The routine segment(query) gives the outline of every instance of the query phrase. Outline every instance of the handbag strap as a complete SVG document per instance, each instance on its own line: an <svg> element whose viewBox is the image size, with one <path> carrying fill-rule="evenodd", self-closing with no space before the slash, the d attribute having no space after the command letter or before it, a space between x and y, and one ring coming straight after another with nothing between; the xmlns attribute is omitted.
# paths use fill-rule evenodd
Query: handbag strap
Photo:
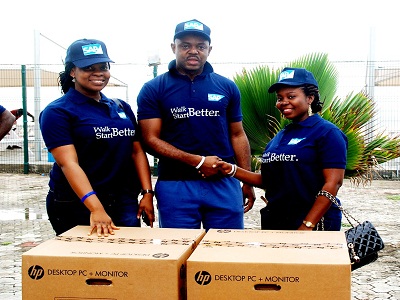
<svg viewBox="0 0 400 300"><path fill-rule="evenodd" d="M343 208L343 206L339 204L335 196L334 196L329 192L325 190L320 190L317 194L317 196L315 197L322 196L323 196L329 199L332 203L336 205L346 218L349 223L352 227L355 227L353 223L355 222L358 224L360 224L360 222L350 214L347 210Z"/></svg>

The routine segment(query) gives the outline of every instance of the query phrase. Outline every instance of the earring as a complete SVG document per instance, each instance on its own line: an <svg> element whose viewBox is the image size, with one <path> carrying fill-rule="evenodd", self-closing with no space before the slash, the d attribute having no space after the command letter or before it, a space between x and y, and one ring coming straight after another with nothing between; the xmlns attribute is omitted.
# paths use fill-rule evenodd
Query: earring
<svg viewBox="0 0 400 300"><path fill-rule="evenodd" d="M72 83L73 81L75 84L76 81L74 76L72 79Z"/></svg>
<svg viewBox="0 0 400 300"><path fill-rule="evenodd" d="M310 104L309 106L308 109L308 114L309 116L313 115L312 109Z"/></svg>

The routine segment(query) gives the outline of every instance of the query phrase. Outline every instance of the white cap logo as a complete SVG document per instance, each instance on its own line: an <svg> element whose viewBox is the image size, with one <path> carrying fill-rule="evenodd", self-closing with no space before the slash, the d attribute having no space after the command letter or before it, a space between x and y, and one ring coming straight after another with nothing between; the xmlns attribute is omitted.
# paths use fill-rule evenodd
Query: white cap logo
<svg viewBox="0 0 400 300"><path fill-rule="evenodd" d="M294 75L295 71L293 70L285 70L285 71L281 73L279 77L279 81L281 81L285 79L290 79L294 78Z"/></svg>
<svg viewBox="0 0 400 300"><path fill-rule="evenodd" d="M88 44L90 45L86 45L82 46L83 54L86 56L97 54L103 54L102 46L99 44Z"/></svg>
<svg viewBox="0 0 400 300"><path fill-rule="evenodd" d="M192 21L190 22L186 22L184 25L184 30L191 30L193 29L202 31L204 30L203 25L203 24L199 22Z"/></svg>

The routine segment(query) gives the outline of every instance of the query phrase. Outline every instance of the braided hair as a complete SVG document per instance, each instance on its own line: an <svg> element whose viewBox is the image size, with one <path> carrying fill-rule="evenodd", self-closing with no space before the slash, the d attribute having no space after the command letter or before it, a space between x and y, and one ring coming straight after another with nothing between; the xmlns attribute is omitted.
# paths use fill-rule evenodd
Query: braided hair
<svg viewBox="0 0 400 300"><path fill-rule="evenodd" d="M321 111L322 109L323 104L320 100L320 96L318 87L314 85L308 84L306 84L302 86L301 87L306 96L314 96L314 101L311 103L311 107L312 113L317 113Z"/></svg>

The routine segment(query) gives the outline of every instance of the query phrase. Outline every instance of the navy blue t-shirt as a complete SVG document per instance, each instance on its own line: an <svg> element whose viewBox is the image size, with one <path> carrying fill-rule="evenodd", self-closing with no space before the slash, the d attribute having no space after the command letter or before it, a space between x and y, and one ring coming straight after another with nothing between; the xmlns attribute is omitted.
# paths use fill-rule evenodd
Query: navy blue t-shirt
<svg viewBox="0 0 400 300"><path fill-rule="evenodd" d="M299 123L294 122L288 125L282 130L268 143L262 156L262 164L261 169L264 188L269 207L278 214L282 214L285 218L292 219L299 226L315 201L315 197L324 184L323 169L332 168L345 169L347 156L347 136L336 126L316 114Z"/></svg>
<svg viewBox="0 0 400 300"><path fill-rule="evenodd" d="M79 164L87 176L95 192L103 190L108 192L117 190L121 188L138 189L135 185L138 180L132 157L133 141L137 140L138 133L135 115L128 104L121 101L122 108L102 94L99 102L85 96L74 89L70 89L65 95L49 104L41 113L39 117L40 127L46 146L49 150L61 146L74 144L77 153ZM59 166L55 163L50 174L50 187L68 185L65 177Z"/></svg>
<svg viewBox="0 0 400 300"><path fill-rule="evenodd" d="M238 122L242 120L242 114L240 104L240 93L235 83L231 80L213 72L212 66L207 62L202 73L191 80L188 76L180 74L176 69L176 60L169 63L169 71L146 83L141 90L138 96L138 120L157 118L162 118L161 139L182 150L191 153L205 156L210 155L216 155L229 162L233 162L234 152L230 139L229 128L229 122ZM187 165L161 157L159 163L159 179L168 179L172 180L181 179L200 179L196 169Z"/></svg>
<svg viewBox="0 0 400 300"><path fill-rule="evenodd" d="M1 105L0 106L0 114L1 114L7 109Z"/></svg>

